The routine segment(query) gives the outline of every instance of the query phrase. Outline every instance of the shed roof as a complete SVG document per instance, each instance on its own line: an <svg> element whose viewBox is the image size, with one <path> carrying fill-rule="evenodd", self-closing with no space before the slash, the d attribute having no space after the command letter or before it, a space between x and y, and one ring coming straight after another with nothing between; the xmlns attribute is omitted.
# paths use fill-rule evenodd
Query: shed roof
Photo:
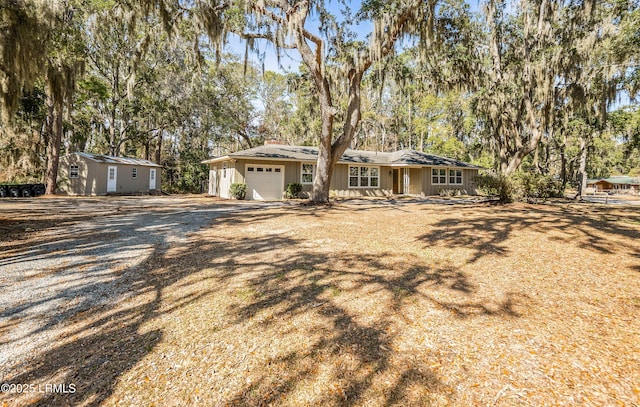
<svg viewBox="0 0 640 407"><path fill-rule="evenodd" d="M600 182L606 182L611 184L622 185L640 185L640 178L636 178L629 176L613 176L606 178L588 179L587 182L589 184L594 184Z"/></svg>
<svg viewBox="0 0 640 407"><path fill-rule="evenodd" d="M161 165L155 163L148 160L141 159L137 158L123 157L116 157L112 156L95 154L83 152L72 153L82 157L91 160L95 162L113 164L120 164L141 166L156 167L161 167Z"/></svg>
<svg viewBox="0 0 640 407"><path fill-rule="evenodd" d="M475 169L483 168L462 161L411 150L402 150L394 152L382 152L347 149L338 162L344 164L371 164L397 166L444 166ZM222 157L216 157L202 162L206 164L222 161L232 158L252 158L272 160L299 161L317 161L318 147L295 146L268 144L232 153Z"/></svg>

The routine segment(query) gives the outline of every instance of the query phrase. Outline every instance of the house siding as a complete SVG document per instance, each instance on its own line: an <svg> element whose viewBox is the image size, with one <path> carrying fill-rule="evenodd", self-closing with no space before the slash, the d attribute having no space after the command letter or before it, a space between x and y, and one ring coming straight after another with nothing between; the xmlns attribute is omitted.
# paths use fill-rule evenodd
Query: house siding
<svg viewBox="0 0 640 407"><path fill-rule="evenodd" d="M364 164L336 164L331 180L331 189L330 194L332 198L374 196L388 196L393 194L393 170L397 168L402 179L405 167L395 167L380 165L369 165L379 168L380 184L379 188L349 188L349 165L356 165L360 166ZM230 183L245 183L246 164L261 165L280 165L284 167L284 190L289 183L301 183L302 161L294 161L262 160L242 159L230 160L208 164L210 169L217 167L218 184L221 180L223 163L227 162L230 179ZM410 178L409 193L416 195L438 195L441 190L459 189L473 195L477 193L474 177L479 173L477 169L462 169L463 185L431 185L431 169L444 167L426 167L424 168L408 168ZM312 184L303 184L303 193L308 195L312 190ZM224 192L218 186L218 196L227 197Z"/></svg>
<svg viewBox="0 0 640 407"><path fill-rule="evenodd" d="M387 196L392 194L392 186L393 184L392 175L390 175L391 167L387 166L370 165L370 166L379 168L379 175L380 187L376 188L351 188L348 186L349 172L349 167L351 164L337 164L332 176L331 187L331 197L351 197L374 196ZM358 166L369 166L360 164L353 164Z"/></svg>
<svg viewBox="0 0 640 407"><path fill-rule="evenodd" d="M462 190L471 195L477 195L477 186L474 178L478 175L478 170L474 169L462 169L463 181L462 185L456 185L448 184L449 179L447 170L447 184L439 185L441 184L432 184L432 178L431 176L432 168L443 168L441 167L430 167L422 169L422 187L425 195L439 195L441 190Z"/></svg>

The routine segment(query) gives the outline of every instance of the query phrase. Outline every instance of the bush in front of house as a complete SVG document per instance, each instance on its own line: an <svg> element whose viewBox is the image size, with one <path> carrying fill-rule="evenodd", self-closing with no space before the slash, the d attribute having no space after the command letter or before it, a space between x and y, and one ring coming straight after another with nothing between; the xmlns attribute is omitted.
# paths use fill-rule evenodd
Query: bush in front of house
<svg viewBox="0 0 640 407"><path fill-rule="evenodd" d="M439 191L439 196L444 197L457 197L465 195L468 195L467 191L463 189L449 189L441 188Z"/></svg>
<svg viewBox="0 0 640 407"><path fill-rule="evenodd" d="M478 190L483 194L490 196L497 196L500 202L504 203L513 202L536 202L554 197L562 197L564 193L561 182L547 175L524 172L520 172L506 177L501 174L494 174L486 173L477 176L475 180Z"/></svg>
<svg viewBox="0 0 640 407"><path fill-rule="evenodd" d="M533 173L521 172L513 175L510 179L512 183L512 201L531 202L533 203L555 197L562 197L564 193L561 182L547 175L537 174Z"/></svg>
<svg viewBox="0 0 640 407"><path fill-rule="evenodd" d="M232 183L230 186L230 193L231 197L235 199L242 200L246 197L247 187L247 185L243 183Z"/></svg>
<svg viewBox="0 0 640 407"><path fill-rule="evenodd" d="M290 199L299 198L302 191L303 187L301 183L290 183L286 185L285 194L285 198Z"/></svg>
<svg viewBox="0 0 640 407"><path fill-rule="evenodd" d="M488 196L498 197L499 201L503 203L512 202L511 186L506 177L500 174L495 174L486 172L488 173L481 173L475 177L474 181L480 194Z"/></svg>

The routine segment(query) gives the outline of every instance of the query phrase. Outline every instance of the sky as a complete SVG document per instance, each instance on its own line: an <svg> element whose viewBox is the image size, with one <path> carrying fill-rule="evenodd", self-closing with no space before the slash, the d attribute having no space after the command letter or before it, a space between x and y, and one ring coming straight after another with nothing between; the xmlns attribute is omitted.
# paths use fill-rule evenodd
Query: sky
<svg viewBox="0 0 640 407"><path fill-rule="evenodd" d="M273 71L282 73L287 72L296 72L301 63L301 60L296 50L282 50L280 64L278 63L277 54L275 48L267 41L258 41L260 53L264 55L263 61L254 53L249 52L249 59L255 63L261 69L263 65L265 71ZM228 37L227 50L242 57L245 55L245 43L238 36L232 35ZM358 26L353 27L360 38L365 38L372 30L372 23L365 23ZM340 16L342 7L339 1L334 0L330 0L326 2L328 8L335 16ZM478 11L479 0L470 0L468 3L472 12ZM308 21L307 27L311 30L317 24L317 20L313 15ZM360 1L354 1L349 4L353 12L359 10L361 3Z"/></svg>

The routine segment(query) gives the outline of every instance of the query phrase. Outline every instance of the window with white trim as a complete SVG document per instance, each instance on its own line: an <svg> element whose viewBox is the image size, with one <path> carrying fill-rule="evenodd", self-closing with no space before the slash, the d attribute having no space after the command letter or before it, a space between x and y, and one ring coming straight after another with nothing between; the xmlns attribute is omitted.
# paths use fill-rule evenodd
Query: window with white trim
<svg viewBox="0 0 640 407"><path fill-rule="evenodd" d="M456 185L461 185L463 184L462 171L463 170L457 169L450 169L449 172L449 184Z"/></svg>
<svg viewBox="0 0 640 407"><path fill-rule="evenodd" d="M79 166L77 165L70 165L69 170L69 177L70 179L79 177Z"/></svg>
<svg viewBox="0 0 640 407"><path fill-rule="evenodd" d="M137 168L133 167L135 168L132 168L132 178L137 178Z"/></svg>
<svg viewBox="0 0 640 407"><path fill-rule="evenodd" d="M443 185L447 183L447 173L446 169L440 168L433 168L432 171L432 184L435 185Z"/></svg>
<svg viewBox="0 0 640 407"><path fill-rule="evenodd" d="M304 184L312 184L315 170L315 166L314 164L306 163L302 163L301 179L301 183Z"/></svg>
<svg viewBox="0 0 640 407"><path fill-rule="evenodd" d="M349 188L363 188L372 187L376 188L379 187L379 167L357 166L349 166Z"/></svg>

